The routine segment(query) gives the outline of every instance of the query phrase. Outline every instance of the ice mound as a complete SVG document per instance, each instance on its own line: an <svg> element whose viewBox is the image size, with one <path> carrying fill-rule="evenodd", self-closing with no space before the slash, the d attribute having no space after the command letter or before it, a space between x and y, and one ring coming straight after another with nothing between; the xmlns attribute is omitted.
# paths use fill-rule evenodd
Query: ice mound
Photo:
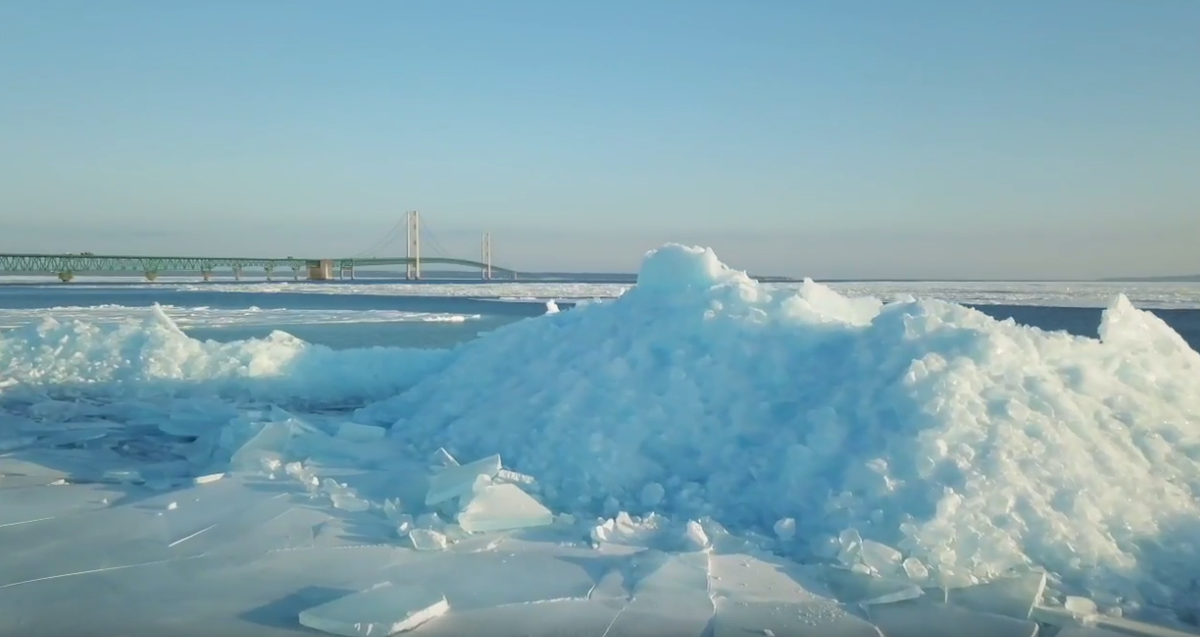
<svg viewBox="0 0 1200 637"><path fill-rule="evenodd" d="M305 342L281 331L264 338L224 343L196 340L186 335L158 306L152 307L146 320L109 324L47 318L43 321L0 333L0 378L10 382L0 392L51 390L58 394L80 391L95 392L99 386L112 393L151 395L219 392L224 395L259 399L300 398L310 402L341 402L384 398L404 389L446 361L447 352L430 350L402 350L382 348L337 351Z"/></svg>
<svg viewBox="0 0 1200 637"><path fill-rule="evenodd" d="M669 244L647 256L636 287L619 298L513 324L459 347L443 369L400 395L359 411L356 421L391 426L391 437L429 453L440 446L470 458L499 453L513 470L537 476L543 500L552 510L610 517L620 510L661 513L685 519L711 516L732 529L773 535L777 521L790 519L776 541L789 553L928 575L933 585L962 585L1033 565L1051 570L1058 588L1133 604L1170 604L1187 591L1200 567L1200 503L1200 357L1161 321L1119 297L1106 312L1099 340L1048 332L994 319L966 307L938 301L881 302L846 298L810 281L797 293L776 293L722 264L711 251ZM851 532L863 541L852 547L838 540Z"/></svg>

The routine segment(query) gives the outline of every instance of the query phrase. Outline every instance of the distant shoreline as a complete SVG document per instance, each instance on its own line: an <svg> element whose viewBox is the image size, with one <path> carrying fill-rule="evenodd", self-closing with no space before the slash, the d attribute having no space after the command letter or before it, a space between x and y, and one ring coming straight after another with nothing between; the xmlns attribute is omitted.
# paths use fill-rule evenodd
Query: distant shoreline
<svg viewBox="0 0 1200 637"><path fill-rule="evenodd" d="M635 284L638 276L634 273L601 273L535 272L519 273L516 280L501 276L488 280L459 271L425 271L421 280L414 281L405 279L402 272L357 270L354 279L341 279L319 283L409 282L418 285L424 283L558 283ZM1192 275L1110 277L1094 279L1042 279L898 278L812 278L819 283L1088 283L1200 283L1200 274ZM142 277L130 272L78 273L87 277L143 282ZM31 284L27 280L10 282L5 279L37 277L55 278L53 274L31 273L6 273L0 273L0 285L14 285ZM804 277L794 277L750 274L751 278L763 283L802 283ZM196 272L185 271L181 272L160 272L158 276L166 278L199 277ZM296 280L289 276L276 276L273 283L308 282L306 278ZM266 283L260 272L247 277L241 283ZM239 282L231 277L220 276L209 283L224 283Z"/></svg>

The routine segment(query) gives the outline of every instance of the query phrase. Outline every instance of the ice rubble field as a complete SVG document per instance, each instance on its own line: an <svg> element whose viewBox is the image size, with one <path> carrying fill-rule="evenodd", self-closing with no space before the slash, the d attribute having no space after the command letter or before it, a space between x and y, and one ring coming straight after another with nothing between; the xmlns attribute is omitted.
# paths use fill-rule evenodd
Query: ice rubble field
<svg viewBox="0 0 1200 637"><path fill-rule="evenodd" d="M143 323L101 324L52 319L0 334L0 546L11 547L0 560L0 627L28 634L62 629L62 599L84 604L99 635L166 626L287 634L304 626L337 634L456 634L483 627L491 634L592 634L959 635L964 629L987 635L1167 635L1195 629L1200 601L1200 356L1155 316L1118 297L1105 312L1097 340L1039 331L946 302L849 298L808 281L795 293L757 284L704 250L670 245L647 256L635 288L614 299L515 323L448 351L373 349L336 352L278 333L266 339L223 344L190 340L159 307Z"/></svg>

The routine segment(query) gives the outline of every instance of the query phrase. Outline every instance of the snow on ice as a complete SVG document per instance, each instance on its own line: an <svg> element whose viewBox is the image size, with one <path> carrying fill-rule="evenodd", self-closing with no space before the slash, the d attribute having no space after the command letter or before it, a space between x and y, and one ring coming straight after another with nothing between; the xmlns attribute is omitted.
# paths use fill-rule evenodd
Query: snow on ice
<svg viewBox="0 0 1200 637"><path fill-rule="evenodd" d="M1197 621L1200 522L1200 357L1161 321L1119 296L1106 311L1096 340L1000 322L955 303L848 298L808 281L797 293L772 290L723 265L711 251L670 245L648 255L636 286L620 297L515 323L450 350L327 350L284 335L224 344L191 340L157 307L144 323L108 325L53 319L0 334L0 542L22 549L0 560L0 627L46 613L90 578L123 590L152 590L166 615L210 619L189 600L235 588L229 609L256 599L279 627L307 626L336 634L461 634L472 629L550 635L583 622L609 634L952 635L966 625L979 634L1183 634L1129 620L1139 617L1181 629ZM155 620L118 610L121 601L99 595L97 623ZM291 601L271 606L264 590Z"/></svg>

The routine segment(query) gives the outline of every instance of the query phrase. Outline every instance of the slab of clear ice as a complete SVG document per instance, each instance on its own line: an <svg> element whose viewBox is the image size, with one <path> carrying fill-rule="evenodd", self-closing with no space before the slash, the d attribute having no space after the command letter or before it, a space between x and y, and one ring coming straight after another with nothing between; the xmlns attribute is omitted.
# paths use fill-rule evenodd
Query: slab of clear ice
<svg viewBox="0 0 1200 637"><path fill-rule="evenodd" d="M544 506L513 484L482 484L463 505L457 516L458 525L468 533L509 530L523 528L549 525L553 523L553 514Z"/></svg>
<svg viewBox="0 0 1200 637"><path fill-rule="evenodd" d="M859 557L864 564L882 575L890 575L897 571L901 564L902 554L894 548L872 540L864 539L861 544Z"/></svg>
<svg viewBox="0 0 1200 637"><path fill-rule="evenodd" d="M1019 619L1029 619L1036 604L1040 602L1047 583L1045 572L1030 572L1011 577L1006 577L967 587L950 589L947 593L949 603L973 610Z"/></svg>
<svg viewBox="0 0 1200 637"><path fill-rule="evenodd" d="M302 611L299 615L300 624L311 629L346 637L384 637L413 629L428 621L444 614L449 610L449 605L444 595L424 585L397 585L388 583L363 591Z"/></svg>
<svg viewBox="0 0 1200 637"><path fill-rule="evenodd" d="M490 479L495 476L501 470L501 460L499 455L493 455L464 465L456 465L448 466L431 477L429 489L425 501L425 505L433 505L453 498L471 494L476 478L484 476Z"/></svg>

